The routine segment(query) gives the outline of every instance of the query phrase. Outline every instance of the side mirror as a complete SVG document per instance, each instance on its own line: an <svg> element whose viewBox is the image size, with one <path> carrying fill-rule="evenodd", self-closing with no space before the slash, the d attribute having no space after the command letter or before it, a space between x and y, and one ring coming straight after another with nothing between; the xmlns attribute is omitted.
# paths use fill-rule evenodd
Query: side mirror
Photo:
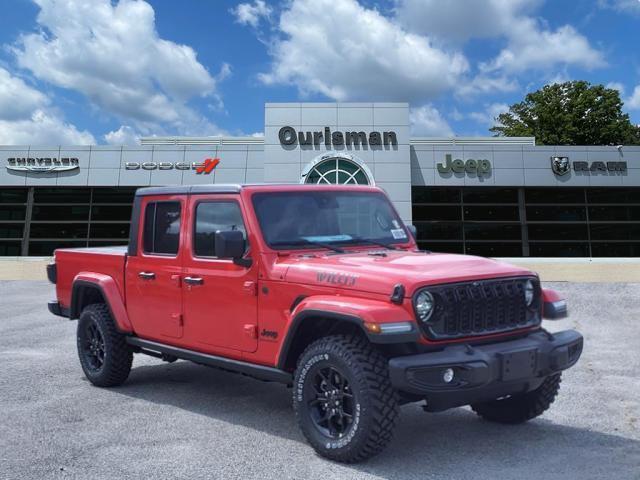
<svg viewBox="0 0 640 480"><path fill-rule="evenodd" d="M245 252L246 243L244 237L243 232L239 230L230 230L228 231L217 231L215 234L215 256L222 259L232 259L235 264L247 267L251 265L251 259L246 259L242 258Z"/></svg>
<svg viewBox="0 0 640 480"><path fill-rule="evenodd" d="M415 226L412 224L408 224L410 225L406 225L410 233L413 237L413 239L417 241L417 230Z"/></svg>

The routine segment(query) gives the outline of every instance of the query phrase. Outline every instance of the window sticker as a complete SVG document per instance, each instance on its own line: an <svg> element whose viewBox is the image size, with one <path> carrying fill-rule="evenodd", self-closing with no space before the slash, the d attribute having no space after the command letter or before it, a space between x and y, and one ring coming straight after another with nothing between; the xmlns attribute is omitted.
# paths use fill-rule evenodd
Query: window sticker
<svg viewBox="0 0 640 480"><path fill-rule="evenodd" d="M399 239L406 239L407 237L405 231L402 229L393 229L392 228L391 233L394 239L398 240Z"/></svg>
<svg viewBox="0 0 640 480"><path fill-rule="evenodd" d="M392 222L395 229L399 229L401 228L398 221L395 219L393 219Z"/></svg>

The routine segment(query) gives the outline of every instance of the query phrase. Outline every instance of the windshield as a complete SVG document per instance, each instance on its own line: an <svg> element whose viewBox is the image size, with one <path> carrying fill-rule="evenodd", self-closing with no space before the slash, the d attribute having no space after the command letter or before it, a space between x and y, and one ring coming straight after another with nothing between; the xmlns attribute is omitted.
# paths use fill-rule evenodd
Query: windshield
<svg viewBox="0 0 640 480"><path fill-rule="evenodd" d="M409 239L407 231L391 206L387 198L381 193L371 192L334 191L330 192L311 190L307 191L268 193L258 193L253 196L253 202L257 217L265 239L269 246L275 249L298 247L310 248L316 246L327 248L352 245L386 245L394 243L406 243Z"/></svg>

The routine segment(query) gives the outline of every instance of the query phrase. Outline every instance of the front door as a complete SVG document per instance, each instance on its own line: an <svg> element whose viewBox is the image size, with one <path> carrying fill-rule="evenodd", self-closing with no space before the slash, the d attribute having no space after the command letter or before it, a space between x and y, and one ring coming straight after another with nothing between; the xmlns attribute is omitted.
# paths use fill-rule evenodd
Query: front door
<svg viewBox="0 0 640 480"><path fill-rule="evenodd" d="M215 258L215 231L240 230L248 238L241 207L236 196L232 195L201 196L192 195L188 207L194 224L188 233L189 240L185 250L183 283L184 305L185 339L209 351L219 353L233 353L229 350L252 352L257 349L257 261L249 267L234 264L232 260ZM245 256L249 254L248 247Z"/></svg>
<svg viewBox="0 0 640 480"><path fill-rule="evenodd" d="M173 339L177 339L183 336L182 308L183 294L181 287L182 261L181 232L186 204L186 197L162 197L144 196L141 207L141 220L137 255L128 257L126 273L126 287L127 309L136 334L141 337L168 343Z"/></svg>

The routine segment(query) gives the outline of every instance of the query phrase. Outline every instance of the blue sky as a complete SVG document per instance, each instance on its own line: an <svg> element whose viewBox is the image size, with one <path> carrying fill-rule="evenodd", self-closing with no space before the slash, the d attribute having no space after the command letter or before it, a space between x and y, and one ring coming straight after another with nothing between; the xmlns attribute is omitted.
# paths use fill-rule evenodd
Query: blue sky
<svg viewBox="0 0 640 480"><path fill-rule="evenodd" d="M414 135L486 135L496 115L531 91L554 81L582 79L619 89L633 123L640 123L640 0L457 0L286 0L281 2L222 0L145 1L129 0L3 0L0 28L0 144L39 144L134 143L138 137L150 135L257 135L263 131L263 103L283 101L409 101Z"/></svg>

